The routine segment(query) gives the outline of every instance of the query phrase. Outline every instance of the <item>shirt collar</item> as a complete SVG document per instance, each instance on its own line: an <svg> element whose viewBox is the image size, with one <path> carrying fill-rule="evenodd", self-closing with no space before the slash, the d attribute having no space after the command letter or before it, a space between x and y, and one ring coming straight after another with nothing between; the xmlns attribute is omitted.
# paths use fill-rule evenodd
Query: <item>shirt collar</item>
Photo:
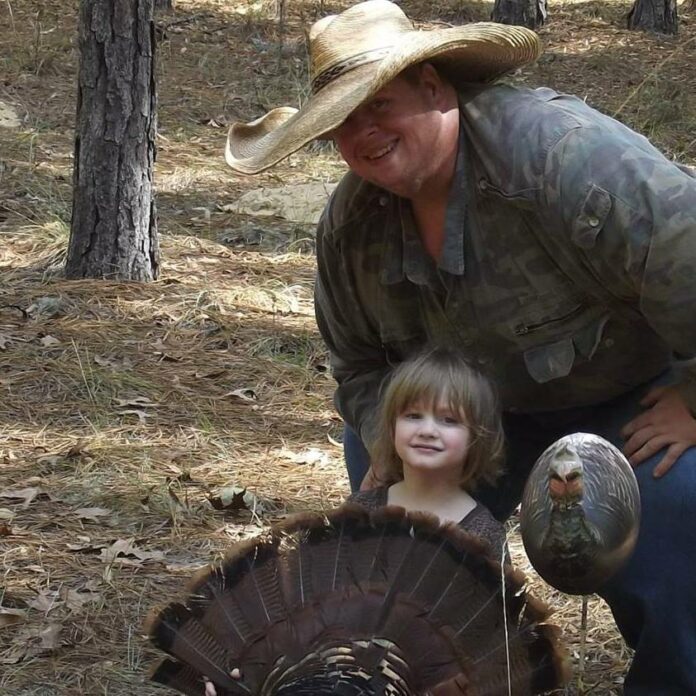
<svg viewBox="0 0 696 696"><path fill-rule="evenodd" d="M445 219L445 233L441 257L437 267L424 250L418 235L409 202L394 196L390 196L388 222L386 231L386 252L380 280L385 284L392 284L402 281L406 276L414 283L422 285L432 283L438 270L454 275L463 275L465 270L464 239L467 208L466 145L463 130L460 126L457 156L454 175L449 194Z"/></svg>

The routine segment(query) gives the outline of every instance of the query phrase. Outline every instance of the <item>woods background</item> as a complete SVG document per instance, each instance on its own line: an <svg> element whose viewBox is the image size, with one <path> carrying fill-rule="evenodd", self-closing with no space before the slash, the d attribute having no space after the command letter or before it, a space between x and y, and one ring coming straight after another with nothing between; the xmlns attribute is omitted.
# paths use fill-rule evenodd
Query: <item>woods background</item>
<svg viewBox="0 0 696 696"><path fill-rule="evenodd" d="M155 654L142 639L142 621L149 607L179 592L194 569L211 560L231 542L257 533L268 522L301 509L322 510L339 503L348 491L326 355L312 316L313 210L298 210L325 193L345 169L329 145L311 145L266 174L247 178L232 174L222 159L227 126L234 120L250 120L276 105L297 105L306 95L305 31L316 18L345 5L308 1L286 3L189 0L157 15L155 77L159 93L154 185L159 243L158 281L146 283L64 279L70 235L78 73L78 2L2 1L0 13L0 419L0 692L17 696L164 693L145 679ZM540 33L546 50L537 64L510 77L515 82L573 93L645 134L669 156L696 165L696 14L681 4L678 36L668 37L627 30L625 20L631 4L612 1L552 2ZM584 679L588 693L617 694L628 654L603 603L592 600ZM403 9L421 26L489 19L493 3L404 0ZM553 604L576 662L583 657L578 641L580 600L563 597L535 579L535 590ZM510 533L516 563L529 569L511 520Z"/></svg>

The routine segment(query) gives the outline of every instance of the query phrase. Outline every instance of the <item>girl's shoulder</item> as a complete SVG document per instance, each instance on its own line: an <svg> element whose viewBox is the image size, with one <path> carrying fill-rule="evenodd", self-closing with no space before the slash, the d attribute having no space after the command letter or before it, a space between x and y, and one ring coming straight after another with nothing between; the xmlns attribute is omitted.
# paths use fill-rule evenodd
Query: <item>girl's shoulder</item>
<svg viewBox="0 0 696 696"><path fill-rule="evenodd" d="M499 557L505 545L506 534L504 525L493 517L489 509L477 501L476 507L459 523L462 529L481 538L489 544L494 554Z"/></svg>

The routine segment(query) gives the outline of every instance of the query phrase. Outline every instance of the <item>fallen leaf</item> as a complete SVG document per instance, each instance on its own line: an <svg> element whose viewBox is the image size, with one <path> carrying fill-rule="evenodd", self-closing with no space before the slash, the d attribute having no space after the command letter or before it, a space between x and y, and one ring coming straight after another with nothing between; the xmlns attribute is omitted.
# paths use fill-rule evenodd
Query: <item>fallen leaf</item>
<svg viewBox="0 0 696 696"><path fill-rule="evenodd" d="M0 629L10 627L22 623L26 620L26 612L23 610L7 608L0 608Z"/></svg>
<svg viewBox="0 0 696 696"><path fill-rule="evenodd" d="M259 514L265 511L266 505L253 493L245 488L237 486L230 486L221 488L214 494L208 497L209 502L214 509L231 511L240 510L249 510Z"/></svg>
<svg viewBox="0 0 696 696"><path fill-rule="evenodd" d="M29 487L22 489L7 489L3 491L0 491L0 498L18 499L24 501L22 507L24 509L28 508L32 501L42 492L40 488Z"/></svg>
<svg viewBox="0 0 696 696"><path fill-rule="evenodd" d="M52 650L58 648L63 644L59 637L63 627L61 624L55 623L50 623L47 627L41 630L38 635L41 639L41 648Z"/></svg>
<svg viewBox="0 0 696 696"><path fill-rule="evenodd" d="M65 458L74 458L80 456L90 454L85 448L86 444L83 440L78 440L75 444L71 446L65 454Z"/></svg>
<svg viewBox="0 0 696 696"><path fill-rule="evenodd" d="M97 365L114 370L125 370L133 367L132 361L127 357L120 359L103 356L99 355L95 355L93 359Z"/></svg>
<svg viewBox="0 0 696 696"><path fill-rule="evenodd" d="M127 409L125 410L118 411L118 415L137 415L140 423L147 423L147 416L151 415L141 410L133 409Z"/></svg>
<svg viewBox="0 0 696 696"><path fill-rule="evenodd" d="M287 449L283 449L278 452L278 456L297 464L320 464L324 465L328 463L328 454L316 448L310 448L310 449L297 453Z"/></svg>
<svg viewBox="0 0 696 696"><path fill-rule="evenodd" d="M88 508L81 508L74 511L73 514L82 519L86 519L98 522L100 517L108 516L113 512L109 509L94 507Z"/></svg>
<svg viewBox="0 0 696 696"><path fill-rule="evenodd" d="M89 539L84 540L80 543L69 543L66 545L68 550L75 552L96 553L106 548L109 544L96 542L92 543Z"/></svg>
<svg viewBox="0 0 696 696"><path fill-rule="evenodd" d="M42 612L47 613L58 606L59 606L63 603L58 601L59 592L45 589L38 593L37 597L27 602L27 606Z"/></svg>
<svg viewBox="0 0 696 696"><path fill-rule="evenodd" d="M62 600L64 600L66 607L72 610L76 610L81 608L86 604L98 601L101 599L102 595L98 593L87 590L76 590L63 586L60 590L60 596Z"/></svg>
<svg viewBox="0 0 696 696"><path fill-rule="evenodd" d="M227 487L219 489L216 495L209 496L208 499L214 509L219 510L227 509L232 510L248 509L244 497L247 492L246 488L234 487Z"/></svg>
<svg viewBox="0 0 696 696"><path fill-rule="evenodd" d="M152 407L156 407L158 404L151 401L145 397L137 396L125 399L114 399L114 402L117 408L128 407L143 408Z"/></svg>
<svg viewBox="0 0 696 696"><path fill-rule="evenodd" d="M109 547L103 548L100 556L103 563L112 563L118 555L131 553L135 541L134 537L129 539L120 539L115 542Z"/></svg>
<svg viewBox="0 0 696 696"><path fill-rule="evenodd" d="M123 539L118 540L109 547L101 549L101 560L108 565L114 563L117 559L124 564L134 564L130 562L119 557L126 556L134 557L140 561L147 561L151 560L162 561L166 558L162 551L146 551L139 549L135 546L135 538Z"/></svg>
<svg viewBox="0 0 696 696"><path fill-rule="evenodd" d="M0 508L0 520L11 520L14 518L15 514L13 511L7 508Z"/></svg>
<svg viewBox="0 0 696 696"><path fill-rule="evenodd" d="M48 348L60 345L61 341L58 339L50 335L45 335L40 340L41 347Z"/></svg>
<svg viewBox="0 0 696 696"><path fill-rule="evenodd" d="M174 572L183 572L191 574L198 570L205 565L201 560L195 561L175 561L177 560L169 562L165 567L167 571Z"/></svg>
<svg viewBox="0 0 696 696"><path fill-rule="evenodd" d="M8 523L3 521L0 521L0 537L4 537L11 536L12 534L12 529Z"/></svg>
<svg viewBox="0 0 696 696"><path fill-rule="evenodd" d="M137 558L142 561L165 561L165 554L161 551L145 551L137 548L133 550L133 555Z"/></svg>
<svg viewBox="0 0 696 696"><path fill-rule="evenodd" d="M53 467L55 467L63 461L64 459L63 455L59 454L51 454L49 455L45 455L40 457L36 460L37 464L45 466L46 465Z"/></svg>
<svg viewBox="0 0 696 696"><path fill-rule="evenodd" d="M250 402L256 401L257 397L256 393L253 389L247 388L240 388L227 393L222 398L228 398L230 397L237 398L243 401Z"/></svg>

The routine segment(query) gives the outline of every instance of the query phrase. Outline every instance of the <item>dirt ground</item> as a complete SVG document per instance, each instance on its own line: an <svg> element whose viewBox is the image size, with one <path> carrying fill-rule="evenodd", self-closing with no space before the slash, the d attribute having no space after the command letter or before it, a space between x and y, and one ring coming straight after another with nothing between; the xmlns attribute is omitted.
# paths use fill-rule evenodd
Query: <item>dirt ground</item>
<svg viewBox="0 0 696 696"><path fill-rule="evenodd" d="M311 225L230 211L229 205L250 189L337 180L345 169L328 146L310 146L267 174L246 178L231 173L222 157L227 124L252 119L275 105L300 103L306 94L304 32L315 19L344 5L306 0L289 4L282 27L274 2L182 0L172 12L158 16L160 110L156 178L162 258L161 279L148 285L62 279L70 223L72 150L75 103L77 2L7 0L0 4L0 101L11 106L19 118L13 127L0 127L0 534L0 693L21 696L94 694L154 696L165 692L147 682L146 672L157 656L141 635L147 609L181 591L193 570L211 560L233 541L258 533L270 521L303 509L322 510L337 504L349 492L340 447L341 424L331 404L333 385L311 311L314 265ZM513 76L514 81L571 92L642 131L671 157L696 163L696 15L684 13L678 39L635 34L623 29L627 3L590 1L551 3L549 23L541 32L546 52L536 65ZM552 591L530 572L534 591L553 605L577 670L584 650L585 693L618 694L628 654L602 601L591 598L586 644L580 642L580 601ZM488 19L489 2L403 0L404 9L422 26ZM516 563L529 570L512 519L510 539Z"/></svg>

